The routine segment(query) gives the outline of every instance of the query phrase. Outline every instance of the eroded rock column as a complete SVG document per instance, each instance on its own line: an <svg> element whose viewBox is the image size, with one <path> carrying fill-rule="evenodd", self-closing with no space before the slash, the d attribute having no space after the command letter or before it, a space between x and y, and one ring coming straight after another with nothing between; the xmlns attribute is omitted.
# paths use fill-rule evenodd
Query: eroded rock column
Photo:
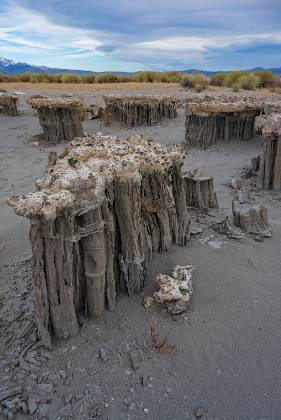
<svg viewBox="0 0 281 420"><path fill-rule="evenodd" d="M43 98L41 99L31 99L30 102L32 108L37 109L40 124L43 130L43 132L40 138L42 143L49 144L55 144L66 141L69 142L78 137L83 136L82 119L82 103L79 101L74 99L54 98Z"/></svg>
<svg viewBox="0 0 281 420"><path fill-rule="evenodd" d="M134 95L130 96L118 95L106 95L104 99L106 106L105 112L110 115L112 120L130 127L144 125L149 126L154 125L163 120L176 118L177 112L178 99L173 97L153 95L155 96L148 96Z"/></svg>
<svg viewBox="0 0 281 420"><path fill-rule="evenodd" d="M118 289L125 290L129 294L138 293L142 290L146 277L146 262L151 260L156 252L167 251L172 244L185 245L189 238L189 219L181 170L184 158L183 149L179 146L167 147L153 143L148 143L138 136L122 141L109 136L96 136L91 138L79 138L71 143L61 156L52 156L46 176L37 182L37 192L17 197L11 197L8 201L15 209L17 214L28 217L31 221L31 232L30 236L33 252L33 279L36 299L37 321L39 334L46 339L52 334L64 338L77 334L79 327L79 315L86 315L92 317L102 314L105 308L114 309L116 301L116 293Z"/></svg>

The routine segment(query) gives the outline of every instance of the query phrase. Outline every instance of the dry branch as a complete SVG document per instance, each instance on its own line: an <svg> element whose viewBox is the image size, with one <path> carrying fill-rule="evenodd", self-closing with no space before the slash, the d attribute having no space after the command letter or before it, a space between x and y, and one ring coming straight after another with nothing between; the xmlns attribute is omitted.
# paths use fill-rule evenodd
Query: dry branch
<svg viewBox="0 0 281 420"><path fill-rule="evenodd" d="M175 345L172 345L168 343L168 337L171 331L171 329L166 336L160 338L157 331L156 323L156 319L153 319L150 323L150 339L148 344L157 351L161 353L168 353L175 349Z"/></svg>

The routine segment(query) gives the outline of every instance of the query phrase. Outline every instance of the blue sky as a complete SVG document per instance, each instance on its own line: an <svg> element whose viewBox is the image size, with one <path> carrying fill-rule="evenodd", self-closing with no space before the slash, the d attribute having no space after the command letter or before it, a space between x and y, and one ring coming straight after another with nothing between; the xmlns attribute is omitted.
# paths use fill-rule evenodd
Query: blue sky
<svg viewBox="0 0 281 420"><path fill-rule="evenodd" d="M135 71L144 69L163 70L198 68L208 70L226 70L257 67L281 67L281 0L194 0L5 0L0 0L0 56L37 65L98 71L111 70Z"/></svg>

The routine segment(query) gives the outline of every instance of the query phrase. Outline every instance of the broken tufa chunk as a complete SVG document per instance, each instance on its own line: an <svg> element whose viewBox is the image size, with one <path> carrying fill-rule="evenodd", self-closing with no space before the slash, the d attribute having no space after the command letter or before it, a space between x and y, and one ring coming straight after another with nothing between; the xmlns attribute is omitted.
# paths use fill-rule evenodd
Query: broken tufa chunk
<svg viewBox="0 0 281 420"><path fill-rule="evenodd" d="M155 301L161 304L164 304L168 312L174 315L178 315L184 312L188 309L190 298L193 292L192 283L192 273L195 267L191 266L184 266L176 265L172 272L172 278L168 275L160 274L157 275L156 280L158 282L160 289L159 291L154 293Z"/></svg>

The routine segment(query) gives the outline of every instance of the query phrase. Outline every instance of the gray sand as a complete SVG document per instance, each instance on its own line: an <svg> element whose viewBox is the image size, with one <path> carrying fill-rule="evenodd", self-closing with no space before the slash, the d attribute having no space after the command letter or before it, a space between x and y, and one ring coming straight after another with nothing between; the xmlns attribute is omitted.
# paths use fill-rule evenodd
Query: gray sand
<svg viewBox="0 0 281 420"><path fill-rule="evenodd" d="M176 263L197 266L193 276L194 290L191 308L176 322L159 306L153 305L146 309L142 306L142 296L129 299L121 294L115 312L107 312L97 320L87 320L80 335L67 341L54 341L54 350L50 352L51 359L24 382L30 393L37 393L38 376L46 371L54 387L46 401L49 419L66 418L72 413L74 419L90 418L90 410L100 408L101 419L191 419L201 414L204 419L234 420L243 419L266 420L281 419L281 377L280 366L281 332L280 326L281 316L280 245L281 241L280 194L259 193L252 192L252 199L267 205L274 236L260 243L248 237L239 242L224 238L221 248L216 249L203 242L207 236L214 235L216 241L221 239L206 228L201 235L192 237L187 248L173 247L169 252L155 256L154 261L148 265L148 281L143 296L151 295L157 287L153 279L160 272L169 274ZM31 252L28 240L29 221L15 215L5 202L6 197L34 190L34 181L44 174L49 150L62 150L63 146L47 148L34 144L34 135L41 133L36 114L25 102L33 93L49 93L46 89L32 89L21 95L21 115L15 118L0 116L1 131L0 136L1 152L0 177L1 190L0 203L0 261L2 273L0 280L0 298L6 295L11 285L30 283L30 264L22 262L30 257ZM223 181L232 176L239 176L242 168L248 165L251 157L260 152L260 138L249 141L215 145L206 151L191 150L186 160L184 169L205 168L214 178L221 214L230 214L233 191ZM161 143L181 143L184 139L184 113L181 108L177 119L154 127L135 129L125 129L119 126L103 127L98 120L84 122L84 128L89 135L99 131L125 137L138 133ZM165 335L170 331L168 341L176 347L171 353L157 353L148 346L150 321L156 317L160 335ZM91 91L78 91L87 104L101 102L104 91L96 89ZM142 351L142 359L137 370L132 369L129 353L137 349ZM190 94L179 88L169 87L168 92L183 99ZM141 89L148 93L167 93L167 89L152 86ZM108 351L108 360L103 361L97 357L101 349ZM0 390L2 369L7 364L7 357L3 353L3 361L0 365ZM9 300L11 311L15 310L16 302L10 292ZM36 414L17 418L44 418ZM70 379L65 381L65 371ZM71 394L71 403L66 402Z"/></svg>

